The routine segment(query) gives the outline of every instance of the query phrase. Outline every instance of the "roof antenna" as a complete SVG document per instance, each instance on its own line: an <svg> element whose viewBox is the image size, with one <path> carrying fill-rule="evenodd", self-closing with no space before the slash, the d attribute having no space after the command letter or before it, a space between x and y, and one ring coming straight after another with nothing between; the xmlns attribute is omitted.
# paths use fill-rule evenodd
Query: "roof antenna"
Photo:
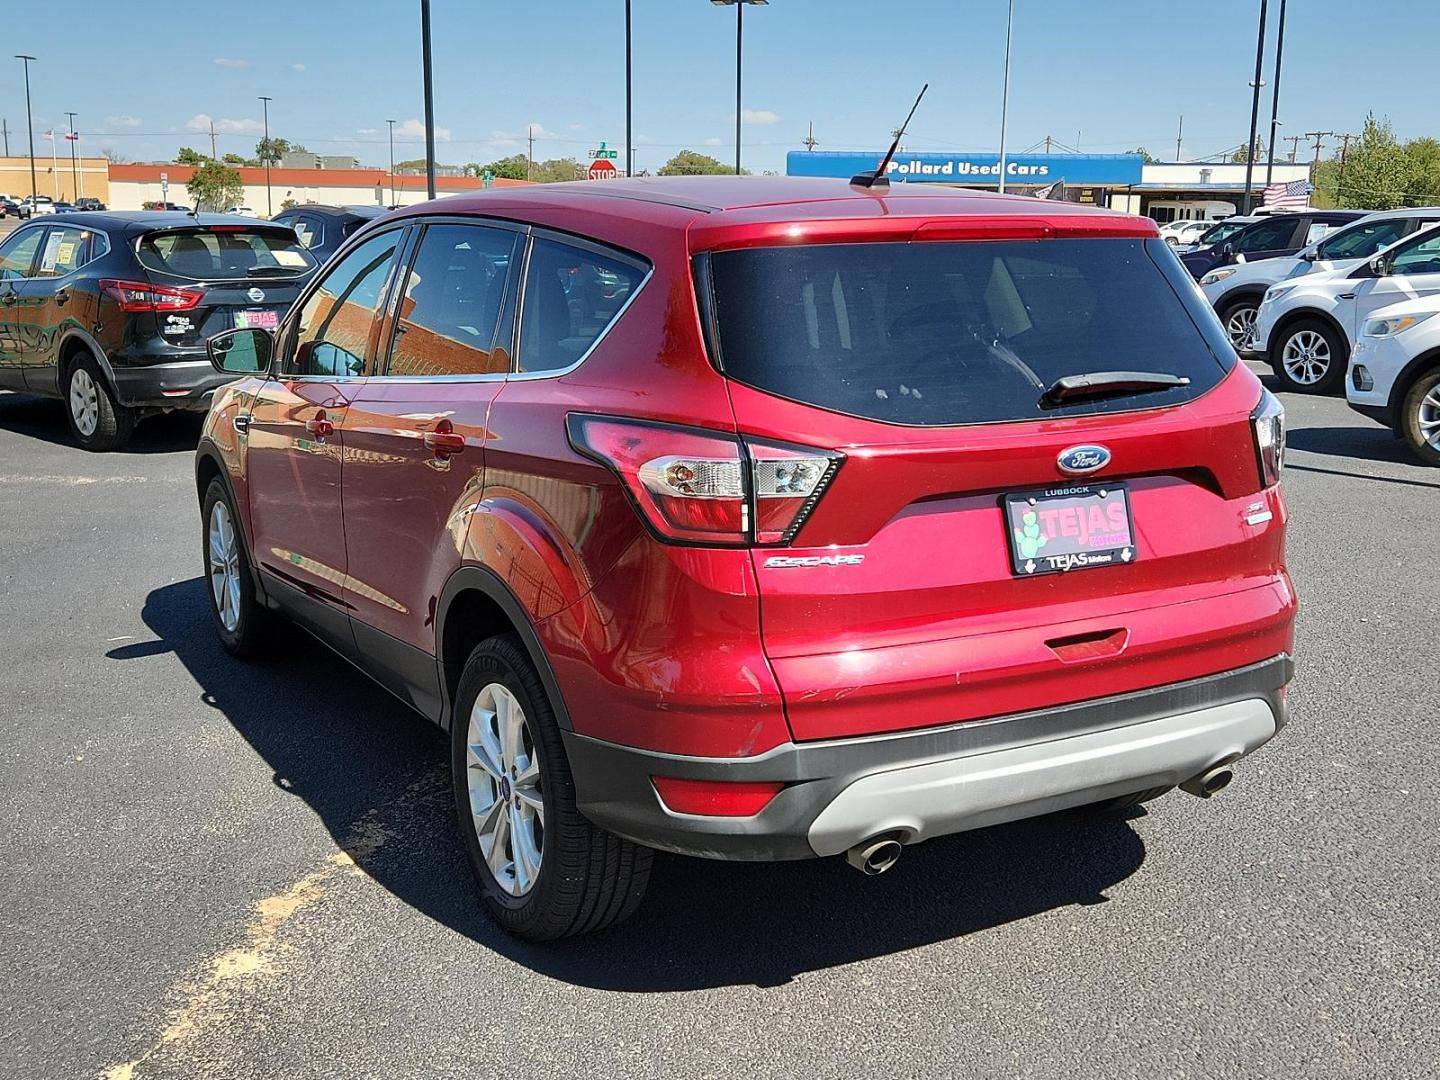
<svg viewBox="0 0 1440 1080"><path fill-rule="evenodd" d="M910 120L928 88L928 82L922 88L904 122L896 132L894 140L875 170L856 174L850 181L850 185L868 189L876 187L888 187L890 183L886 171L898 148Z"/></svg>

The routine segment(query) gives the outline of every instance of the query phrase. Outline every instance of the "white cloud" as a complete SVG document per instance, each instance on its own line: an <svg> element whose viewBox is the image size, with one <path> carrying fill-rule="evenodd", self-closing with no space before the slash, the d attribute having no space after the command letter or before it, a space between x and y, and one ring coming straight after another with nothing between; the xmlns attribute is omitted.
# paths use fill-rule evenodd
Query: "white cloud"
<svg viewBox="0 0 1440 1080"><path fill-rule="evenodd" d="M500 143L518 143L525 142L532 137L536 139L557 138L557 133L551 131L538 122L530 122L518 133L495 130L490 133L490 140Z"/></svg>
<svg viewBox="0 0 1440 1080"><path fill-rule="evenodd" d="M127 114L107 116L105 119L107 125L125 127L138 127L141 123L140 119Z"/></svg>
<svg viewBox="0 0 1440 1080"><path fill-rule="evenodd" d="M240 70L250 67L250 62L244 59L219 57L214 59L213 63L217 66L224 68L235 70Z"/></svg>
<svg viewBox="0 0 1440 1080"><path fill-rule="evenodd" d="M765 125L771 125L779 122L781 118L777 113L767 110L744 109L741 114L742 122L746 124Z"/></svg>
<svg viewBox="0 0 1440 1080"><path fill-rule="evenodd" d="M246 118L214 118L202 113L192 117L185 126L188 130L208 133L213 122L216 133L233 134L242 134L263 132L264 126L261 120Z"/></svg>
<svg viewBox="0 0 1440 1080"><path fill-rule="evenodd" d="M379 133L379 129L373 128L360 128L362 129L357 129L356 134L363 136L371 136Z"/></svg>
<svg viewBox="0 0 1440 1080"><path fill-rule="evenodd" d="M711 137L704 140L703 145L712 147L716 147L724 145L724 141L717 137Z"/></svg>
<svg viewBox="0 0 1440 1080"><path fill-rule="evenodd" d="M567 129L573 131L578 131L583 129L584 125L579 122L573 122L567 125Z"/></svg>
<svg viewBox="0 0 1440 1080"><path fill-rule="evenodd" d="M423 139L425 135L425 125L420 119L411 118L404 121L396 128L399 135ZM448 141L451 137L451 132L449 128L436 125L435 130L435 137L437 141Z"/></svg>
<svg viewBox="0 0 1440 1080"><path fill-rule="evenodd" d="M306 69L306 65L302 63L294 63L289 66L291 70L298 73L303 73Z"/></svg>

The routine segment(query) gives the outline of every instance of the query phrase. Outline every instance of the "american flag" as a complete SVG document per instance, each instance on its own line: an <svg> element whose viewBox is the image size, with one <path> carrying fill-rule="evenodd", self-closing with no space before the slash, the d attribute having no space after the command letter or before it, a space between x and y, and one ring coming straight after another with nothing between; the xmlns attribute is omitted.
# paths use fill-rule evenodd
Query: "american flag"
<svg viewBox="0 0 1440 1080"><path fill-rule="evenodd" d="M1263 206L1275 208L1303 208L1308 206L1310 196L1314 190L1313 185L1307 180L1298 180L1287 183L1273 183L1265 188L1263 194Z"/></svg>

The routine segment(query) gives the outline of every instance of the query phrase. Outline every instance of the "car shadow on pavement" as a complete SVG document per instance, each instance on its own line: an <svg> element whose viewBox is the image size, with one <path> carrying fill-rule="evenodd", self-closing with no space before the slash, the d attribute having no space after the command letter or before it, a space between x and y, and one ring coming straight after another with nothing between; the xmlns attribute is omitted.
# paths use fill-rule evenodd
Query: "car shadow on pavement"
<svg viewBox="0 0 1440 1080"><path fill-rule="evenodd" d="M1298 427L1286 431L1287 446L1292 449L1338 457L1347 457L1376 462L1395 463L1413 467L1418 471L1427 469L1411 452L1406 445L1385 428L1367 422L1364 426Z"/></svg>
<svg viewBox="0 0 1440 1080"><path fill-rule="evenodd" d="M53 444L73 448L77 447L67 423L64 403L58 400L11 392L0 392L0 428ZM202 420L201 413L179 410L169 413L150 417L139 422L129 443L120 450L110 452L120 454L153 454L193 451L198 442Z"/></svg>
<svg viewBox="0 0 1440 1080"><path fill-rule="evenodd" d="M156 588L148 596L141 615L160 641L132 643L106 653L121 661L173 650L195 681L203 704L217 709L272 769L275 784L304 800L362 869L391 893L438 923L546 976L589 987L628 992L680 991L729 985L779 986L801 973L891 954L963 936L1064 906L1103 904L1105 890L1135 873L1146 857L1142 840L1128 823L1144 810L1113 814L1075 812L931 841L908 850L895 869L879 878L864 877L839 859L763 864L726 863L659 855L647 898L633 919L609 932L542 946L518 942L499 931L479 904L455 829L444 735L297 630L277 628L274 656L250 665L225 655L213 635L202 578Z"/></svg>

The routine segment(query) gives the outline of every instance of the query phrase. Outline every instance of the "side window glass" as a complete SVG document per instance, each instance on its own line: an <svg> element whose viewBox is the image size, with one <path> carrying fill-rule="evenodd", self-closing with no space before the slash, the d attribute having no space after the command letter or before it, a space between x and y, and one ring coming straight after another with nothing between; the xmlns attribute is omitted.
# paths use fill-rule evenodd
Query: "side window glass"
<svg viewBox="0 0 1440 1080"><path fill-rule="evenodd" d="M53 227L48 231L34 277L56 277L68 274L78 269L91 258L92 232L71 226Z"/></svg>
<svg viewBox="0 0 1440 1080"><path fill-rule="evenodd" d="M46 230L37 228L26 231L13 237L0 247L0 281L27 277L42 236Z"/></svg>
<svg viewBox="0 0 1440 1080"><path fill-rule="evenodd" d="M314 247L323 241L323 223L318 219L308 216L301 216L294 219L291 223L302 245L308 249Z"/></svg>
<svg viewBox="0 0 1440 1080"><path fill-rule="evenodd" d="M309 297L297 316L293 347L282 369L285 374L338 377L372 375L367 359L368 345L375 319L395 257L402 230L395 229L372 238L328 270L318 288Z"/></svg>
<svg viewBox="0 0 1440 1080"><path fill-rule="evenodd" d="M396 315L393 344L386 374L398 376L436 376L495 373L508 371L508 358L496 345L496 334L519 239L517 233L479 226L439 224L426 228L415 260L405 280Z"/></svg>
<svg viewBox="0 0 1440 1080"><path fill-rule="evenodd" d="M1294 233L1294 222L1287 220L1278 220L1265 223L1249 230L1236 240L1236 251L1247 252L1268 250L1284 246Z"/></svg>
<svg viewBox="0 0 1440 1080"><path fill-rule="evenodd" d="M618 313L645 275L635 263L618 257L612 257L545 238L534 239L525 286L518 371L535 372L563 370L578 362L615 319Z"/></svg>
<svg viewBox="0 0 1440 1080"><path fill-rule="evenodd" d="M1425 239L1410 245L1405 250L1394 253L1392 263L1391 273L1396 275L1440 273L1440 230L1435 230Z"/></svg>

